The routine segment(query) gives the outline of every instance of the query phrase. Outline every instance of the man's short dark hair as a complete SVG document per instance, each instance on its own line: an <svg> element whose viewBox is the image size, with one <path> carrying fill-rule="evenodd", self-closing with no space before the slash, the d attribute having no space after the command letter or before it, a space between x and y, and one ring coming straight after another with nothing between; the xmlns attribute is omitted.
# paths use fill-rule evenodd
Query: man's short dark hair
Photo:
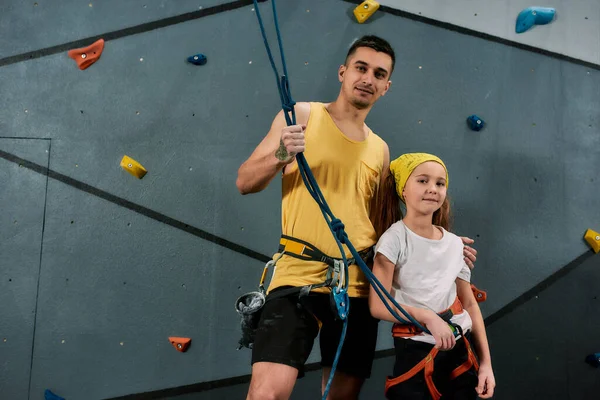
<svg viewBox="0 0 600 400"><path fill-rule="evenodd" d="M360 47L367 47L379 52L387 54L391 57L392 61L392 71L390 71L390 75L394 68L395 64L395 54L393 49L389 43L385 40L377 36L371 35L366 35L355 41L350 48L346 56L345 65L347 65L349 59L356 51Z"/></svg>

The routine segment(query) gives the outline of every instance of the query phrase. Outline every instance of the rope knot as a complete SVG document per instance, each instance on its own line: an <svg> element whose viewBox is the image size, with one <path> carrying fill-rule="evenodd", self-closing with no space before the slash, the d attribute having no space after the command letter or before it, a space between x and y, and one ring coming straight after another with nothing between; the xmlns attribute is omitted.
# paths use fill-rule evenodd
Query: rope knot
<svg viewBox="0 0 600 400"><path fill-rule="evenodd" d="M340 219L334 218L336 219L332 219L331 224L332 229L336 236L339 241L344 244L346 243L347 236L344 230L344 225Z"/></svg>

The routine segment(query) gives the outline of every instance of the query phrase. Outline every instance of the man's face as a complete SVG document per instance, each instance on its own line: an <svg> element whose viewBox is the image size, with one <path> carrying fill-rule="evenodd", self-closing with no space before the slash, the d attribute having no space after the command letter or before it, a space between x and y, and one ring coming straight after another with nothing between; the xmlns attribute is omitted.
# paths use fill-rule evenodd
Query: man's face
<svg viewBox="0 0 600 400"><path fill-rule="evenodd" d="M391 84L390 77L392 66L392 60L389 55L367 47L359 47L349 58L346 65L340 66L338 73L339 80L342 84L342 93L357 109L364 109L370 107L376 102L379 97L384 96Z"/></svg>

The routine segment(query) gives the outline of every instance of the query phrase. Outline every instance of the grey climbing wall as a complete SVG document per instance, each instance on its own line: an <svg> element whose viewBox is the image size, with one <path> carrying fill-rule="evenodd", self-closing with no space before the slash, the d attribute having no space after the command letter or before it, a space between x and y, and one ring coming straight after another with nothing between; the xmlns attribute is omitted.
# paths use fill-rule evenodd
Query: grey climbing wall
<svg viewBox="0 0 600 400"><path fill-rule="evenodd" d="M507 0L503 1L489 0L458 0L450 2L431 0L381 0L380 4L441 22L455 25L493 36L543 49L596 64L600 63L600 48L599 44L600 30L600 3L594 0L580 0L576 1L560 0L547 0L543 2L533 2L526 0ZM519 35L515 31L516 19L521 11L531 6L550 7L556 9L556 19L549 25L537 27Z"/></svg>
<svg viewBox="0 0 600 400"><path fill-rule="evenodd" d="M26 268L27 285L5 279L15 263L34 263L19 247L2 247L0 266L3 293L15 293L28 318L14 325L15 311L1 308L2 368L10 371L10 378L0 380L1 388L20 398L41 399L46 388L68 399L104 399L244 376L250 372L248 349L236 351L239 329L233 305L239 294L255 289L263 262L276 248L279 231L280 186L277 180L264 193L242 197L235 188L236 170L266 132L279 107L276 88L251 4L203 17L216 2L174 2L144 1L88 3L64 2L59 6L39 0L37 7L13 0L3 3L2 26L27 26L0 38L0 137L44 138L49 150L49 160L0 140L0 150L33 163L19 169L15 157L0 158L2 187L25 189L27 180L36 175L28 202L2 196L2 237L18 237L26 232L22 225L10 225L20 215L39 216L36 223L45 226L42 236L26 244L37 249L37 262ZM488 292L489 299L482 307L489 316L589 249L581 238L587 228L600 229L597 171L600 167L600 71L388 14L361 26L350 18L353 5L343 1L303 0L277 3L294 99L332 101L340 88L335 73L353 39L369 32L387 38L397 50L398 60L391 91L374 107L367 123L389 143L393 157L409 150L438 153L449 165L457 233L475 237L480 256L473 281ZM100 61L81 72L63 50L52 51L53 46L137 25L137 32L107 41ZM141 181L118 167L122 156L128 154L150 171ZM187 13L202 17L149 30L138 25ZM192 337L192 345L186 353L177 352L168 341L169 336ZM468 131L464 119L475 112L488 123L484 131ZM193 66L184 60L199 51L209 57L206 66ZM382 324L378 349L390 348L389 325ZM269 5L260 6L268 26L272 26ZM593 311L574 308L582 320Z"/></svg>
<svg viewBox="0 0 600 400"><path fill-rule="evenodd" d="M547 289L534 296L527 303L493 324L488 329L488 335L493 347L493 357L499 386L496 399L506 399L590 400L597 399L600 392L600 370L584 362L586 355L600 352L599 334L600 330L600 320L598 316L600 289L598 285L600 281L600 255L594 255Z"/></svg>
<svg viewBox="0 0 600 400"><path fill-rule="evenodd" d="M0 387L3 398L10 399L26 398L29 385L37 294L40 265L40 255L44 222L46 187L46 177L25 168L18 162L12 162L0 158L0 203L2 211L0 215L0 300ZM48 165L50 140L20 139L13 139L2 137L0 141L0 150L45 166Z"/></svg>

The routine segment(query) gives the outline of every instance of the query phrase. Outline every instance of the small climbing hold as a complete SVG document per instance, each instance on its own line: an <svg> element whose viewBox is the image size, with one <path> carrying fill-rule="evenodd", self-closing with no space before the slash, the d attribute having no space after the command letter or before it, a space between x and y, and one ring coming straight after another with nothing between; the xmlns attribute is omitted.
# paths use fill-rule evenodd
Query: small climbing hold
<svg viewBox="0 0 600 400"><path fill-rule="evenodd" d="M202 65L206 64L207 60L206 56L202 54L199 53L191 56L187 58L187 61L195 65Z"/></svg>
<svg viewBox="0 0 600 400"><path fill-rule="evenodd" d="M124 155L121 161L120 166L128 172L134 176L140 179L144 177L147 172L147 170L139 163L126 155Z"/></svg>
<svg viewBox="0 0 600 400"><path fill-rule="evenodd" d="M48 389L46 389L44 393L45 400L65 400L65 399L55 394Z"/></svg>
<svg viewBox="0 0 600 400"><path fill-rule="evenodd" d="M600 252L600 233L597 232L592 230L593 229L588 229L585 234L584 237L587 242L591 247L595 253L596 253Z"/></svg>
<svg viewBox="0 0 600 400"><path fill-rule="evenodd" d="M479 131L483 128L485 123L481 118L476 115L472 115L467 118L467 123L470 128L471 129L475 131Z"/></svg>
<svg viewBox="0 0 600 400"><path fill-rule="evenodd" d="M191 338L173 337L169 337L169 340L174 347L179 351L181 352L185 352L189 346L191 342Z"/></svg>
<svg viewBox="0 0 600 400"><path fill-rule="evenodd" d="M544 25L550 23L554 18L556 14L554 8L536 7L530 7L525 9L520 12L517 18L516 25L515 29L516 33L521 33L525 32L530 29L535 25Z"/></svg>
<svg viewBox="0 0 600 400"><path fill-rule="evenodd" d="M587 356L586 357L585 361L589 364L595 367L600 367L600 353L595 353Z"/></svg>
<svg viewBox="0 0 600 400"><path fill-rule="evenodd" d="M477 302L482 302L486 301L487 297L487 293L484 291L480 290L473 284L471 284L471 288Z"/></svg>
<svg viewBox="0 0 600 400"><path fill-rule="evenodd" d="M379 9L380 5L377 1L373 0L366 0L360 4L355 8L353 12L355 16L358 23L363 23L370 17Z"/></svg>
<svg viewBox="0 0 600 400"><path fill-rule="evenodd" d="M104 47L104 39L100 39L91 45L86 47L77 49L73 49L68 52L69 57L75 60L80 70L84 70L96 62L100 57Z"/></svg>

